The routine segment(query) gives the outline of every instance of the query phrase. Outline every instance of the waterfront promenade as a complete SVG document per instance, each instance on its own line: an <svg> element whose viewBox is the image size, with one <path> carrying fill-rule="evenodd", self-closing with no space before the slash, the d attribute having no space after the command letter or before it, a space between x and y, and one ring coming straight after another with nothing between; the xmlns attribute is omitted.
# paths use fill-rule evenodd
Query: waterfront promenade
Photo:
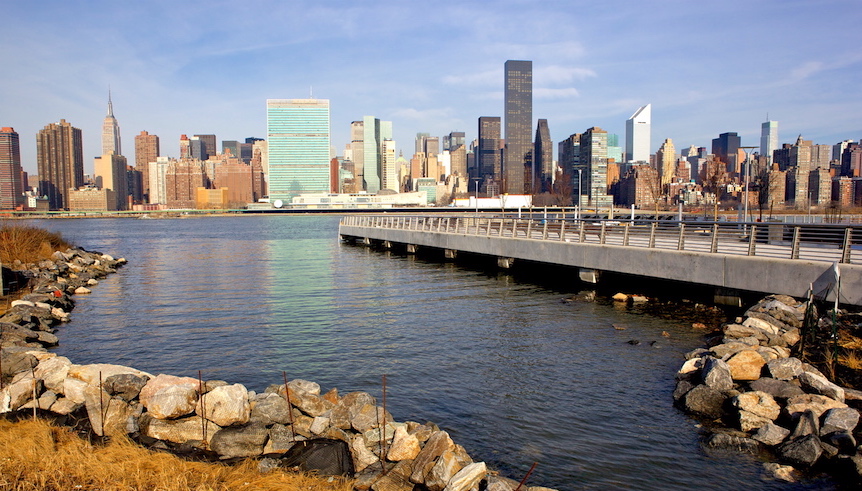
<svg viewBox="0 0 862 491"><path fill-rule="evenodd" d="M355 215L343 217L338 228L341 238L390 247L402 243L410 253L422 248L441 249L448 259L465 252L497 257L499 266L506 268L519 259L578 268L580 279L591 282L600 281L601 273L606 271L714 286L718 292L745 291L786 294L804 298L812 287L815 293L834 299L837 275L841 278L838 290L841 303L862 305L862 249L859 230L846 226L820 224L812 225L777 223L722 223L701 221L599 220L579 220L557 216L519 218L502 215L461 214L448 216L408 215Z"/></svg>

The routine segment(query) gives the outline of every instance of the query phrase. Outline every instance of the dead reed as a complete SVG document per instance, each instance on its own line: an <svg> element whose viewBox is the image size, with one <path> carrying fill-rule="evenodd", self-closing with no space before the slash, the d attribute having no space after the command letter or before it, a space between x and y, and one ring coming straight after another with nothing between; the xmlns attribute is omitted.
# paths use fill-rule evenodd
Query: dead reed
<svg viewBox="0 0 862 491"><path fill-rule="evenodd" d="M33 263L43 259L48 259L57 250L66 250L70 246L59 233L47 231L38 227L11 223L3 223L0 227L0 263L9 264L16 260L26 263Z"/></svg>
<svg viewBox="0 0 862 491"><path fill-rule="evenodd" d="M168 491L263 490L348 491L352 489L351 482L305 474L283 472L278 470L263 474L258 471L256 462L252 460L234 466L186 461L172 455L147 450L126 439L115 439L105 445L91 445L66 428L55 426L42 420L27 420L14 423L0 419L0 491L102 490L107 491L151 490Z"/></svg>

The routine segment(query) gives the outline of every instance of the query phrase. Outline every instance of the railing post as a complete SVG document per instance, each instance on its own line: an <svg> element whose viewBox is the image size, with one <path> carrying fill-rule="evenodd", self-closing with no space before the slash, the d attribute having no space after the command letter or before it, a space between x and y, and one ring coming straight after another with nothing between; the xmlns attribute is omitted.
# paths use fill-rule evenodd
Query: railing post
<svg viewBox="0 0 862 491"><path fill-rule="evenodd" d="M487 220L486 232L486 236L490 236L491 232L492 224L492 220L489 216L486 220Z"/></svg>
<svg viewBox="0 0 862 491"><path fill-rule="evenodd" d="M531 231L533 220L532 216L528 221L526 233L527 238L531 238Z"/></svg>
<svg viewBox="0 0 862 491"><path fill-rule="evenodd" d="M680 251L684 250L684 246L685 238L684 234L685 230L685 224L680 222L679 226L679 230L678 245L677 250Z"/></svg>
<svg viewBox="0 0 862 491"><path fill-rule="evenodd" d="M603 221L601 225L600 236L600 244L605 244L606 238L606 222Z"/></svg>
<svg viewBox="0 0 862 491"><path fill-rule="evenodd" d="M657 223L653 222L651 225L648 248L654 248L655 246L656 235Z"/></svg>
<svg viewBox="0 0 862 491"><path fill-rule="evenodd" d="M713 224L712 236L712 240L710 250L711 253L718 253L718 243L719 227L718 223Z"/></svg>
<svg viewBox="0 0 862 491"><path fill-rule="evenodd" d="M560 235L559 240L562 241L564 240L565 232L565 224L566 222L564 218L561 222L560 229Z"/></svg>
<svg viewBox="0 0 862 491"><path fill-rule="evenodd" d="M517 236L517 230L519 223L521 220L517 218L516 218L514 219L513 220L513 229L512 227L513 238L516 238Z"/></svg>
<svg viewBox="0 0 862 491"><path fill-rule="evenodd" d="M499 229L498 234L499 237L503 237L503 234L505 226L505 217L504 217L500 219L500 225Z"/></svg>
<svg viewBox="0 0 862 491"><path fill-rule="evenodd" d="M629 237L630 223L626 222L625 224L624 222L624 229L623 246L628 246L629 244Z"/></svg>
<svg viewBox="0 0 862 491"><path fill-rule="evenodd" d="M791 250L791 255L790 259L799 259L800 238L801 234L801 227L797 226L794 229Z"/></svg>
<svg viewBox="0 0 862 491"><path fill-rule="evenodd" d="M756 240L756 235L757 227L753 224L750 228L749 237L749 241L748 256L755 256Z"/></svg>
<svg viewBox="0 0 862 491"><path fill-rule="evenodd" d="M546 217L543 224L542 236L542 240L547 240L548 236L548 220Z"/></svg>
<svg viewBox="0 0 862 491"><path fill-rule="evenodd" d="M585 227L585 221L581 219L579 223L578 243L582 243L585 242L585 236L586 232Z"/></svg>
<svg viewBox="0 0 862 491"><path fill-rule="evenodd" d="M841 263L850 263L851 261L852 232L854 230L850 227L845 229L845 233L842 252Z"/></svg>

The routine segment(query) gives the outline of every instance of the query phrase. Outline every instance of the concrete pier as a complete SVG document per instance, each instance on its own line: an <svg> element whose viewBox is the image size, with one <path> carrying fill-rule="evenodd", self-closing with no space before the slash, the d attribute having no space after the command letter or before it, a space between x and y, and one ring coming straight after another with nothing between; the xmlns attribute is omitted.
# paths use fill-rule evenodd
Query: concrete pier
<svg viewBox="0 0 862 491"><path fill-rule="evenodd" d="M836 280L840 276L840 303L862 306L862 248L853 243L853 228L819 225L815 227L792 224L721 224L709 222L638 222L529 219L469 215L449 216L345 216L339 227L339 235L345 239L406 244L409 253L425 247L447 251L447 257L454 257L460 251L496 257L501 268L508 268L516 260L533 261L579 268L579 275L592 282L599 281L602 271L644 276L712 286L723 292L734 290L784 294L804 298L812 287L815 293L834 300Z"/></svg>

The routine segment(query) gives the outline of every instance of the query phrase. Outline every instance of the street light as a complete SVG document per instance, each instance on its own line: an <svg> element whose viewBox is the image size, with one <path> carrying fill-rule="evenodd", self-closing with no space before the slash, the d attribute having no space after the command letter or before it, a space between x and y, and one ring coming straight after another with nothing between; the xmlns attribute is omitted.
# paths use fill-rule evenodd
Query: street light
<svg viewBox="0 0 862 491"><path fill-rule="evenodd" d="M476 212L477 214L479 209L478 202L478 197L479 183L481 180L481 178L472 178L473 182L474 180L476 185L475 188L475 200Z"/></svg>
<svg viewBox="0 0 862 491"><path fill-rule="evenodd" d="M577 203L578 217L576 218L580 218L582 202L582 169L577 169L578 175L578 205Z"/></svg>
<svg viewBox="0 0 862 491"><path fill-rule="evenodd" d="M744 147L738 147L746 151L746 159L745 161L746 165L744 197L745 202L744 205L744 222L748 223L749 219L749 192L750 170L751 165L750 158L751 150L758 148L760 147L755 146L750 146Z"/></svg>

